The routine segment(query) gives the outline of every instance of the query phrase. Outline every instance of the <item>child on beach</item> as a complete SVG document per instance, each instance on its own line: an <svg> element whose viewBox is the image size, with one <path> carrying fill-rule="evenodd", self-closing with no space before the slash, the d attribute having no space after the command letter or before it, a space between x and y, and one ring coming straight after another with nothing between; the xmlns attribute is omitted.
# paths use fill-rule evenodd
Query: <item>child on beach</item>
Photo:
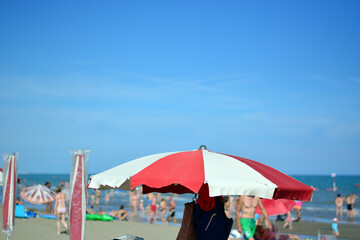
<svg viewBox="0 0 360 240"><path fill-rule="evenodd" d="M334 218L333 220L332 227L334 236L335 234L338 238L339 235L338 224L337 222L338 222L337 218Z"/></svg>
<svg viewBox="0 0 360 240"><path fill-rule="evenodd" d="M293 229L292 224L292 222L291 211L289 211L286 216L285 223L283 226L283 228L287 228L285 227L289 226L289 229Z"/></svg>

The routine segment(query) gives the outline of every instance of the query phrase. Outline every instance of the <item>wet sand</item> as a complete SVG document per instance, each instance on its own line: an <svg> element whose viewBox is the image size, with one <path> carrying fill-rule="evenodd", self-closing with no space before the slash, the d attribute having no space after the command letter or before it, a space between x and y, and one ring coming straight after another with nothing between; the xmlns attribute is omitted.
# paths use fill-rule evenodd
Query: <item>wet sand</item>
<svg viewBox="0 0 360 240"><path fill-rule="evenodd" d="M293 222L293 229L283 229L282 227L284 223L285 222L276 222L277 227L280 233L288 233L300 235L305 235L316 236L317 238L319 228L321 228L321 233L324 234L331 234L331 222L327 223L323 223L312 221L302 221L298 222ZM338 223L338 227L340 234L339 239L360 239L360 226L358 225L351 224L345 223Z"/></svg>

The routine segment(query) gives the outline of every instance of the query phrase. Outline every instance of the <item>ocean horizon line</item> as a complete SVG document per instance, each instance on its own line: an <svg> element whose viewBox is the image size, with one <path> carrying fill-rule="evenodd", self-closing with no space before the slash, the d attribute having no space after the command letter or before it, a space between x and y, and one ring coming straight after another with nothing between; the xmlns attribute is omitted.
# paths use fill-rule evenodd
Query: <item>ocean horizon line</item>
<svg viewBox="0 0 360 240"><path fill-rule="evenodd" d="M332 173L327 174L319 173L298 173L294 174L288 173L284 173L291 176L327 176L331 177L331 175ZM70 174L70 172L68 173L48 173L50 172L45 173L41 172L18 172L18 174L27 175L34 174L51 175L63 175ZM352 174L336 173L336 177L341 176L352 177L350 176L359 177L360 175L360 174ZM95 175L99 173L101 172L99 172L97 173L88 173L88 176Z"/></svg>

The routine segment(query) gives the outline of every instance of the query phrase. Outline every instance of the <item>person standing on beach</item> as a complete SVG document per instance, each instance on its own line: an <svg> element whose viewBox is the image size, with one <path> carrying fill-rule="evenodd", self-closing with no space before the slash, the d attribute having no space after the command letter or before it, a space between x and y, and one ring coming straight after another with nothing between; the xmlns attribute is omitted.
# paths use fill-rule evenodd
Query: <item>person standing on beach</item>
<svg viewBox="0 0 360 240"><path fill-rule="evenodd" d="M350 217L353 218L355 218L355 207L354 209L355 202L358 197L354 192L351 196L351 203L352 209L350 213Z"/></svg>
<svg viewBox="0 0 360 240"><path fill-rule="evenodd" d="M53 206L53 202L48 202L47 204L46 202L46 207L45 211L48 215L49 214L52 212ZM45 186L49 188L50 190L51 188L51 184L48 180L45 184Z"/></svg>
<svg viewBox="0 0 360 240"><path fill-rule="evenodd" d="M136 191L135 189L135 192L130 192L129 197L129 201L130 201L132 208L133 206L132 216L136 219L137 219L138 213L138 201Z"/></svg>
<svg viewBox="0 0 360 240"><path fill-rule="evenodd" d="M101 191L97 189L98 190L95 190L96 199L95 200L95 204L99 206L101 197Z"/></svg>
<svg viewBox="0 0 360 240"><path fill-rule="evenodd" d="M66 213L68 204L68 200L65 194L61 192L61 188L59 187L58 186L55 190L56 194L57 192L55 203L54 211L54 215L56 215L57 219L57 234L60 234L61 224L60 226L60 221L66 229L67 233L68 232L68 228L65 218Z"/></svg>
<svg viewBox="0 0 360 240"><path fill-rule="evenodd" d="M353 208L352 202L352 198L348 193L345 200L345 201L347 205L347 218L351 217L351 213Z"/></svg>
<svg viewBox="0 0 360 240"><path fill-rule="evenodd" d="M301 213L302 201L296 200L295 201L295 206L292 208L295 209L297 212L297 217L294 221L296 222L301 221Z"/></svg>
<svg viewBox="0 0 360 240"><path fill-rule="evenodd" d="M339 214L342 219L343 215L343 203L345 198L340 196L342 195L340 194L338 194L336 200L335 199L336 209L336 216L337 218Z"/></svg>
<svg viewBox="0 0 360 240"><path fill-rule="evenodd" d="M267 228L272 229L272 226L268 216L267 212L262 203L259 197L251 196L240 196L239 200L237 203L236 214L236 218L237 228L238 232L243 233L245 238L246 239L250 240L254 240L254 236L256 227L255 216L256 208L259 204L259 206L265 219L265 223Z"/></svg>
<svg viewBox="0 0 360 240"><path fill-rule="evenodd" d="M150 211L147 221L148 219L148 223L151 223L151 219L153 216L153 222L155 225L156 221L156 194L149 194L150 210Z"/></svg>
<svg viewBox="0 0 360 240"><path fill-rule="evenodd" d="M170 218L172 218L174 223L174 226L178 225L177 224L177 222L175 216L175 209L176 205L173 199L172 200L172 196L170 196L168 197L169 203L169 212L167 217L167 221L170 222Z"/></svg>
<svg viewBox="0 0 360 240"><path fill-rule="evenodd" d="M293 229L292 222L292 220L291 211L289 211L286 216L285 223L283 226L283 228L286 228L288 225L289 229Z"/></svg>
<svg viewBox="0 0 360 240"><path fill-rule="evenodd" d="M168 225L168 221L165 218L165 214L166 214L168 210L168 206L165 198L161 198L160 205L161 219L162 223Z"/></svg>

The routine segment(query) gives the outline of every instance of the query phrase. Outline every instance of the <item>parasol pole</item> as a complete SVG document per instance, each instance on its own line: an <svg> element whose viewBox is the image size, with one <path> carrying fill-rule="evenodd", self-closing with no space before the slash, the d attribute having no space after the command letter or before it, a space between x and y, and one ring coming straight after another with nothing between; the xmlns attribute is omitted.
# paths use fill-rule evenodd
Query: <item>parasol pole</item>
<svg viewBox="0 0 360 240"><path fill-rule="evenodd" d="M336 173L332 173L331 175L333 179L333 191L335 195L336 190L337 192L335 177L336 177Z"/></svg>

